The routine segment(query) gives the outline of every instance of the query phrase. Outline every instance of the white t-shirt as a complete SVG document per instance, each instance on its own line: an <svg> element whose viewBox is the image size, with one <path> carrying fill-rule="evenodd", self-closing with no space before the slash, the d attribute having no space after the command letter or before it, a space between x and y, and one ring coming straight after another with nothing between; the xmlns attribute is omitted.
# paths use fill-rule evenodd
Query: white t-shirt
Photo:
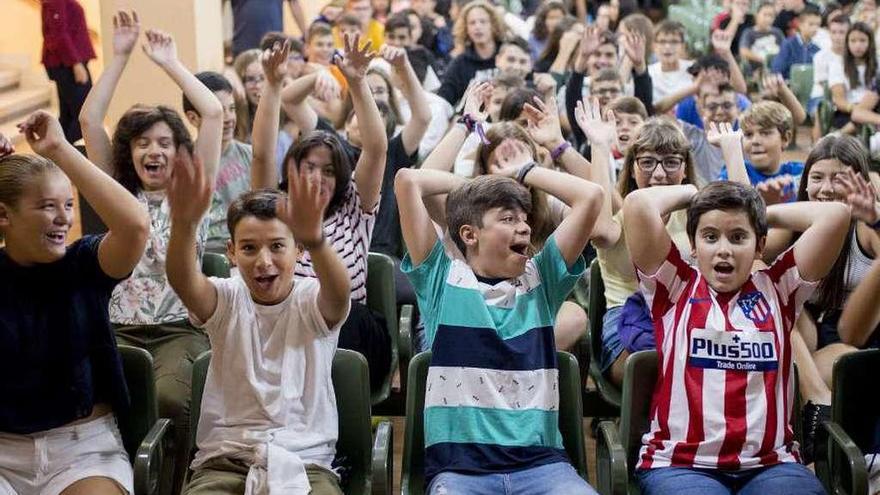
<svg viewBox="0 0 880 495"><path fill-rule="evenodd" d="M288 297L279 304L268 306L255 304L241 276L226 279L210 278L217 290L217 306L213 315L204 323L189 315L194 324L204 329L210 340L213 352L203 395L197 438L198 451L192 465L194 469L213 458L224 457L239 459L249 464L258 463L267 450L297 455L302 464L315 464L331 470L338 433L338 419L331 370L343 317L333 328L328 328L317 306L319 284L316 279L298 279Z"/></svg>
<svg viewBox="0 0 880 495"><path fill-rule="evenodd" d="M843 84L846 92L846 98L849 103L855 104L861 101L868 89L865 80L865 73L866 69L865 65L861 65L857 66L859 85L855 88L851 88L849 79L844 72L843 63L830 66L828 80L829 88L839 84Z"/></svg>
<svg viewBox="0 0 880 495"><path fill-rule="evenodd" d="M841 56L836 54L829 48L820 50L813 58L814 74L814 85L810 95L811 98L818 98L824 96L824 89L822 83L829 83L829 76L833 66L842 74L843 60Z"/></svg>
<svg viewBox="0 0 880 495"><path fill-rule="evenodd" d="M693 77L686 71L694 62L689 60L680 60L678 66L678 70L667 72L661 70L661 63L657 62L648 66L648 71L652 81L653 93L653 100L655 103L672 94L693 83Z"/></svg>

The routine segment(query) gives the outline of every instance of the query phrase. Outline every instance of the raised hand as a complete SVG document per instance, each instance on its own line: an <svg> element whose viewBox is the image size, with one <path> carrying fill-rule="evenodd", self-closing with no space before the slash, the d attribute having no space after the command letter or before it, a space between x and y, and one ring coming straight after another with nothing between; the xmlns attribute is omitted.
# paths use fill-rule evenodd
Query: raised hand
<svg viewBox="0 0 880 495"><path fill-rule="evenodd" d="M317 72L314 87L314 96L321 101L328 102L340 98L341 94L341 88L338 81L327 71L322 69Z"/></svg>
<svg viewBox="0 0 880 495"><path fill-rule="evenodd" d="M779 97L780 86L785 84L781 74L768 73L763 76L762 81L763 89L766 96L770 96Z"/></svg>
<svg viewBox="0 0 880 495"><path fill-rule="evenodd" d="M0 132L0 158L6 156L15 152L14 147L9 139Z"/></svg>
<svg viewBox="0 0 880 495"><path fill-rule="evenodd" d="M335 55L333 61L342 72L345 77L350 81L359 81L364 78L370 62L377 54L370 50L372 46L372 42L368 41L363 47L359 47L360 41L360 35L351 36L345 33L344 38L344 52L342 56Z"/></svg>
<svg viewBox="0 0 880 495"><path fill-rule="evenodd" d="M743 134L740 129L734 130L731 123L725 123L717 124L714 122L710 122L708 130L706 132L706 139L710 144L721 147L732 146L741 146Z"/></svg>
<svg viewBox="0 0 880 495"><path fill-rule="evenodd" d="M155 63L161 67L166 67L178 60L176 45L171 35L159 30L149 29L145 32L147 40L142 46L144 53Z"/></svg>
<svg viewBox="0 0 880 495"><path fill-rule="evenodd" d="M731 52L732 36L723 30L718 29L712 32L711 39L712 47L718 55L723 55Z"/></svg>
<svg viewBox="0 0 880 495"><path fill-rule="evenodd" d="M565 32L561 37L559 43L559 51L565 53L570 53L576 49L582 38L582 33L574 29Z"/></svg>
<svg viewBox="0 0 880 495"><path fill-rule="evenodd" d="M575 118L577 123L591 143L595 145L603 144L611 148L617 146L617 139L616 120L614 114L610 109L606 109L604 117L601 115L600 106L597 98L593 97L590 101L586 98L578 102L575 111Z"/></svg>
<svg viewBox="0 0 880 495"><path fill-rule="evenodd" d="M290 228L296 242L301 244L307 248L319 246L324 239L323 226L324 213L331 198L331 194L321 194L322 189L319 180L315 180L308 175L307 167L303 166L299 168L292 166L288 168L288 197L286 202L278 202L277 207L278 217Z"/></svg>
<svg viewBox="0 0 880 495"><path fill-rule="evenodd" d="M554 98L549 98L546 103L535 97L531 103L526 103L523 109L526 115L528 122L528 131L532 138L540 145L548 149L552 149L564 140L562 135L557 106Z"/></svg>
<svg viewBox="0 0 880 495"><path fill-rule="evenodd" d="M199 157L190 153L189 149L185 146L179 146L173 162L172 173L166 193L170 209L170 215L172 223L185 224L194 226L198 224L210 207L212 196L212 184Z"/></svg>
<svg viewBox="0 0 880 495"><path fill-rule="evenodd" d="M575 69L580 72L585 72L588 60L591 54L597 50L601 43L601 37L602 29L595 25L590 25L585 28L580 42L580 50Z"/></svg>
<svg viewBox="0 0 880 495"><path fill-rule="evenodd" d="M136 11L132 10L130 14L120 9L113 17L113 38L112 42L114 55L129 56L137 42L140 31L140 26L138 17Z"/></svg>
<svg viewBox="0 0 880 495"><path fill-rule="evenodd" d="M853 218L860 220L872 226L880 220L880 205L877 201L876 191L874 185L850 168L844 173L837 176L846 196L845 201L850 207Z"/></svg>
<svg viewBox="0 0 880 495"><path fill-rule="evenodd" d="M290 47L289 41L286 41L282 44L276 42L272 48L264 51L261 55L261 63L267 84L278 88L282 83L287 74L287 63L289 55Z"/></svg>
<svg viewBox="0 0 880 495"><path fill-rule="evenodd" d="M463 108L463 113L468 114L477 121L485 121L487 117L487 113L494 88L490 82L481 82L470 86L466 92L465 97L465 102Z"/></svg>
<svg viewBox="0 0 880 495"><path fill-rule="evenodd" d="M493 174L500 175L512 178L516 177L522 166L534 161L528 148L523 142L507 138L495 149L496 164L489 166L489 172Z"/></svg>
<svg viewBox="0 0 880 495"><path fill-rule="evenodd" d="M386 44L382 46L379 52L379 56L385 59L395 70L399 70L405 68L408 61L407 53L405 49L391 46Z"/></svg>
<svg viewBox="0 0 880 495"><path fill-rule="evenodd" d="M631 31L621 38L624 50L627 56L631 61L635 69L640 72L643 72L646 66L646 39L641 35Z"/></svg>
<svg viewBox="0 0 880 495"><path fill-rule="evenodd" d="M551 96L556 94L557 85L556 81L550 73L535 73L533 79L534 86L536 91L543 96Z"/></svg>
<svg viewBox="0 0 880 495"><path fill-rule="evenodd" d="M795 197L794 182L794 178L790 175L783 175L765 181L755 186L756 190L760 193L767 205L779 204L791 201Z"/></svg>
<svg viewBox="0 0 880 495"><path fill-rule="evenodd" d="M59 122L54 116L43 110L38 110L30 115L25 121L17 124L18 129L25 137L29 145L33 151L40 155L51 159L53 154L58 151L61 147L67 144L63 131Z"/></svg>

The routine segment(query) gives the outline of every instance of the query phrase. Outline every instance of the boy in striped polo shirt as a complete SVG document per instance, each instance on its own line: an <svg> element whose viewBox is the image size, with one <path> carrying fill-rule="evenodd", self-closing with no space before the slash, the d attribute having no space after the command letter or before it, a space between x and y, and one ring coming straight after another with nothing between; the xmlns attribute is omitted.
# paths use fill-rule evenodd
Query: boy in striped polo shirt
<svg viewBox="0 0 880 495"><path fill-rule="evenodd" d="M846 236L849 220L848 207L839 203L798 202L767 207L753 187L720 180L698 191L692 185L651 187L629 194L624 203L626 241L633 261L638 269L641 289L651 310L659 356L659 374L652 400L649 432L645 434L636 473L644 494L821 494L825 491L814 475L802 464L790 425L793 390L790 333L804 302L834 264ZM753 263L761 258L769 226L803 233L797 241L768 268L752 272ZM671 242L662 219L665 214L687 206L687 229L697 267L688 265Z"/></svg>
<svg viewBox="0 0 880 495"><path fill-rule="evenodd" d="M433 352L425 398L425 472L429 493L596 494L568 462L558 427L558 371L553 333L553 317L585 268L582 254L601 206L602 188L579 178L534 165L525 150L510 140L497 148L492 167L495 173L468 181L450 193L445 206L450 236L466 259L450 257L439 240L422 198L451 190L456 177L440 171L401 169L395 183L404 237L409 252L401 267L412 281L426 325L426 335ZM548 192L571 206L571 210L538 254L531 256L529 217L532 196L522 184Z"/></svg>

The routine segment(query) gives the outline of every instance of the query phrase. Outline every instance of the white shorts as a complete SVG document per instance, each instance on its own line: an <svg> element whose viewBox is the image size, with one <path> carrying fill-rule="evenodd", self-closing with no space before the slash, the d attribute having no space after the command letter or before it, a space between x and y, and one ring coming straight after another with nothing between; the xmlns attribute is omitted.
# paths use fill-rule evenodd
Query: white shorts
<svg viewBox="0 0 880 495"><path fill-rule="evenodd" d="M65 426L34 434L20 435L0 432L0 495L28 495L33 494L56 495L75 482L90 477L104 477L112 479L129 493L133 493L133 473L114 415L108 414L88 422L70 426Z"/></svg>

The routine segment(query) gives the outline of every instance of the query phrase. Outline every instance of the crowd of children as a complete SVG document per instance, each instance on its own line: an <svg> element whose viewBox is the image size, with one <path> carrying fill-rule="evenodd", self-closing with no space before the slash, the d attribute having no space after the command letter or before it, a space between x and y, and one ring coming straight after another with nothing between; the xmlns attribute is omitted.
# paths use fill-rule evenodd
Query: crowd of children
<svg viewBox="0 0 880 495"><path fill-rule="evenodd" d="M114 416L130 404L117 343L141 347L153 356L159 414L173 425L162 490L190 494L341 493L337 406L330 369L337 347L363 354L374 391L393 373L390 323L367 304L368 254L377 251L393 259L398 304L416 304L415 351L432 351L424 397L424 471L427 494L596 494L570 461L559 429L560 379L556 350L572 350L587 332L588 311L571 294L594 258L604 283L599 369L612 384L622 386L629 355L656 348L659 373L634 475L643 494L826 493L809 465L825 458L835 362L843 355L880 346L880 200L872 150L880 151L880 82L875 1L818 6L802 0L757 3L729 0L711 23L706 53L690 52L687 30L649 1L640 6L658 18L636 12L637 2L438 0L332 0L310 25L294 0L301 38L275 31L236 33L233 61L223 72L192 72L179 60L173 35L142 27L136 12L120 11L113 17L112 49L79 114L85 152L72 146L57 118L38 110L18 126L33 154L21 154L0 134L0 397L0 494L134 494L133 472ZM181 89L183 115L166 105L134 105L115 122L104 122L117 86L137 44L152 63ZM74 190L94 208L107 230L72 241ZM193 361L212 350L198 419L191 421ZM813 123L813 144L804 162L789 160L788 150L807 120ZM234 269L227 279L202 273L204 253L225 255ZM880 493L879 439L866 455L874 493ZM799 94L791 81L807 67L812 75L808 96ZM803 399L802 425L792 425L795 386ZM245 2L233 2L235 15L244 16ZM196 452L187 449L196 428Z"/></svg>

